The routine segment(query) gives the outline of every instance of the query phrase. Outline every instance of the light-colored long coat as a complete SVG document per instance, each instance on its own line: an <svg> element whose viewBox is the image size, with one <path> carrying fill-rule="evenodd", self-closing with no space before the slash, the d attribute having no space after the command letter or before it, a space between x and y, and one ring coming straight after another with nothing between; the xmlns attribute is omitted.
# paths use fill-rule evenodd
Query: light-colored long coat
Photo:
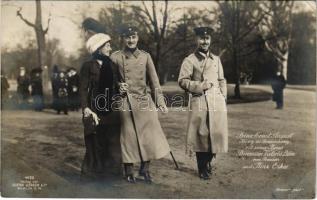
<svg viewBox="0 0 317 200"><path fill-rule="evenodd" d="M124 163L132 163L143 161L162 158L169 153L170 149L158 119L158 115L156 110L156 106L165 105L165 103L158 79L153 62L150 55L144 51L137 49L134 53L124 50L118 51L112 54L111 58L114 63L114 78L116 82L126 82L129 86L128 90L129 98L125 97L120 97L116 100L117 104L115 107L119 107L121 119L121 140L122 159ZM146 82L148 78L151 94L149 93ZM130 101L132 113L129 110L128 99ZM152 97L155 101L155 104L152 99Z"/></svg>
<svg viewBox="0 0 317 200"><path fill-rule="evenodd" d="M227 119L226 98L227 92L226 81L224 77L223 68L219 57L208 53L206 56L197 51L184 59L181 68L178 80L180 87L190 93L189 106L189 115L186 138L186 151L190 154L194 152L210 152L211 149L213 153L223 153L228 151L228 126ZM213 87L203 92L202 83L203 80L207 80L213 83Z"/></svg>

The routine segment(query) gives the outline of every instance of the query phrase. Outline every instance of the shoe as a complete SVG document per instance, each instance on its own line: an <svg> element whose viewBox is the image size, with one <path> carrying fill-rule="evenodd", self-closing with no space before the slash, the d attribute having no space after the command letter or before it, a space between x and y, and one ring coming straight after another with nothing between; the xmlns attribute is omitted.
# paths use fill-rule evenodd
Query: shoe
<svg viewBox="0 0 317 200"><path fill-rule="evenodd" d="M150 172L146 172L142 173L140 171L139 175L144 177L144 181L148 184L150 184L154 181L152 181L152 178L149 173Z"/></svg>
<svg viewBox="0 0 317 200"><path fill-rule="evenodd" d="M206 171L199 173L199 177L204 180L209 180L210 179L209 175L207 171Z"/></svg>
<svg viewBox="0 0 317 200"><path fill-rule="evenodd" d="M127 174L126 179L129 183L136 183L136 178L132 175L128 175Z"/></svg>

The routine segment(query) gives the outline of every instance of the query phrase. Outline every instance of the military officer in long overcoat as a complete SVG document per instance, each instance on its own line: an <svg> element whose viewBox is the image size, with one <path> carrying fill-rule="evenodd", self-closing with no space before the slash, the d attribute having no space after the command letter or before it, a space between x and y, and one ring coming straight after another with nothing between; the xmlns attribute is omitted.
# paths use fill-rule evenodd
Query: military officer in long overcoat
<svg viewBox="0 0 317 200"><path fill-rule="evenodd" d="M219 57L212 54L209 50L211 39L211 35L212 29L208 27L199 27L194 29L196 36L197 44L197 48L194 52L184 59L181 68L178 80L180 87L190 94L189 105L189 114L186 138L186 149L189 154L196 152L196 156L199 175L202 179L209 179L208 169L208 165L216 153L224 153L228 151L228 131L226 105L227 88L222 65Z"/></svg>
<svg viewBox="0 0 317 200"><path fill-rule="evenodd" d="M141 162L139 173L147 183L151 183L152 181L149 171L150 160L162 158L170 152L170 149L158 119L158 115L156 109L156 105L163 113L168 111L164 100L162 92L153 62L149 53L137 48L138 39L139 39L136 27L126 25L122 31L122 34L125 45L125 49L112 53L111 58L115 65L114 71L116 83L119 85L121 97L118 102L121 119L121 148L126 178L128 182L135 183L135 177L133 174L133 163ZM147 84L147 80L149 81L150 91L148 91ZM152 96L148 93L151 92Z"/></svg>

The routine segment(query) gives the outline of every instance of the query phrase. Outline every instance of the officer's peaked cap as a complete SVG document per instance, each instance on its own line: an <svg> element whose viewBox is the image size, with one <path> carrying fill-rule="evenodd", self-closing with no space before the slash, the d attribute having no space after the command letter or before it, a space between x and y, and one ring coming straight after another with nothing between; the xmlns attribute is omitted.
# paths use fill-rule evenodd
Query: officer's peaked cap
<svg viewBox="0 0 317 200"><path fill-rule="evenodd" d="M135 35L138 31L137 27L130 24L124 24L120 29L119 31L121 35L125 37L126 36L128 36Z"/></svg>
<svg viewBox="0 0 317 200"><path fill-rule="evenodd" d="M211 35L211 34L213 31L213 29L209 27L198 27L194 28L194 31L197 36L200 36Z"/></svg>

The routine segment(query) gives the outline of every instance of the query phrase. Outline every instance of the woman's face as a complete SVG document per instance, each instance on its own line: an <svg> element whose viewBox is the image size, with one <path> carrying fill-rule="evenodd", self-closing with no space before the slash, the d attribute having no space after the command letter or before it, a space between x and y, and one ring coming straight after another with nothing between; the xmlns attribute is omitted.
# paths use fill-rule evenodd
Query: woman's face
<svg viewBox="0 0 317 200"><path fill-rule="evenodd" d="M104 45L103 46L100 50L99 50L101 54L108 56L110 56L110 53L112 49L111 50L111 46L110 41L108 42Z"/></svg>

